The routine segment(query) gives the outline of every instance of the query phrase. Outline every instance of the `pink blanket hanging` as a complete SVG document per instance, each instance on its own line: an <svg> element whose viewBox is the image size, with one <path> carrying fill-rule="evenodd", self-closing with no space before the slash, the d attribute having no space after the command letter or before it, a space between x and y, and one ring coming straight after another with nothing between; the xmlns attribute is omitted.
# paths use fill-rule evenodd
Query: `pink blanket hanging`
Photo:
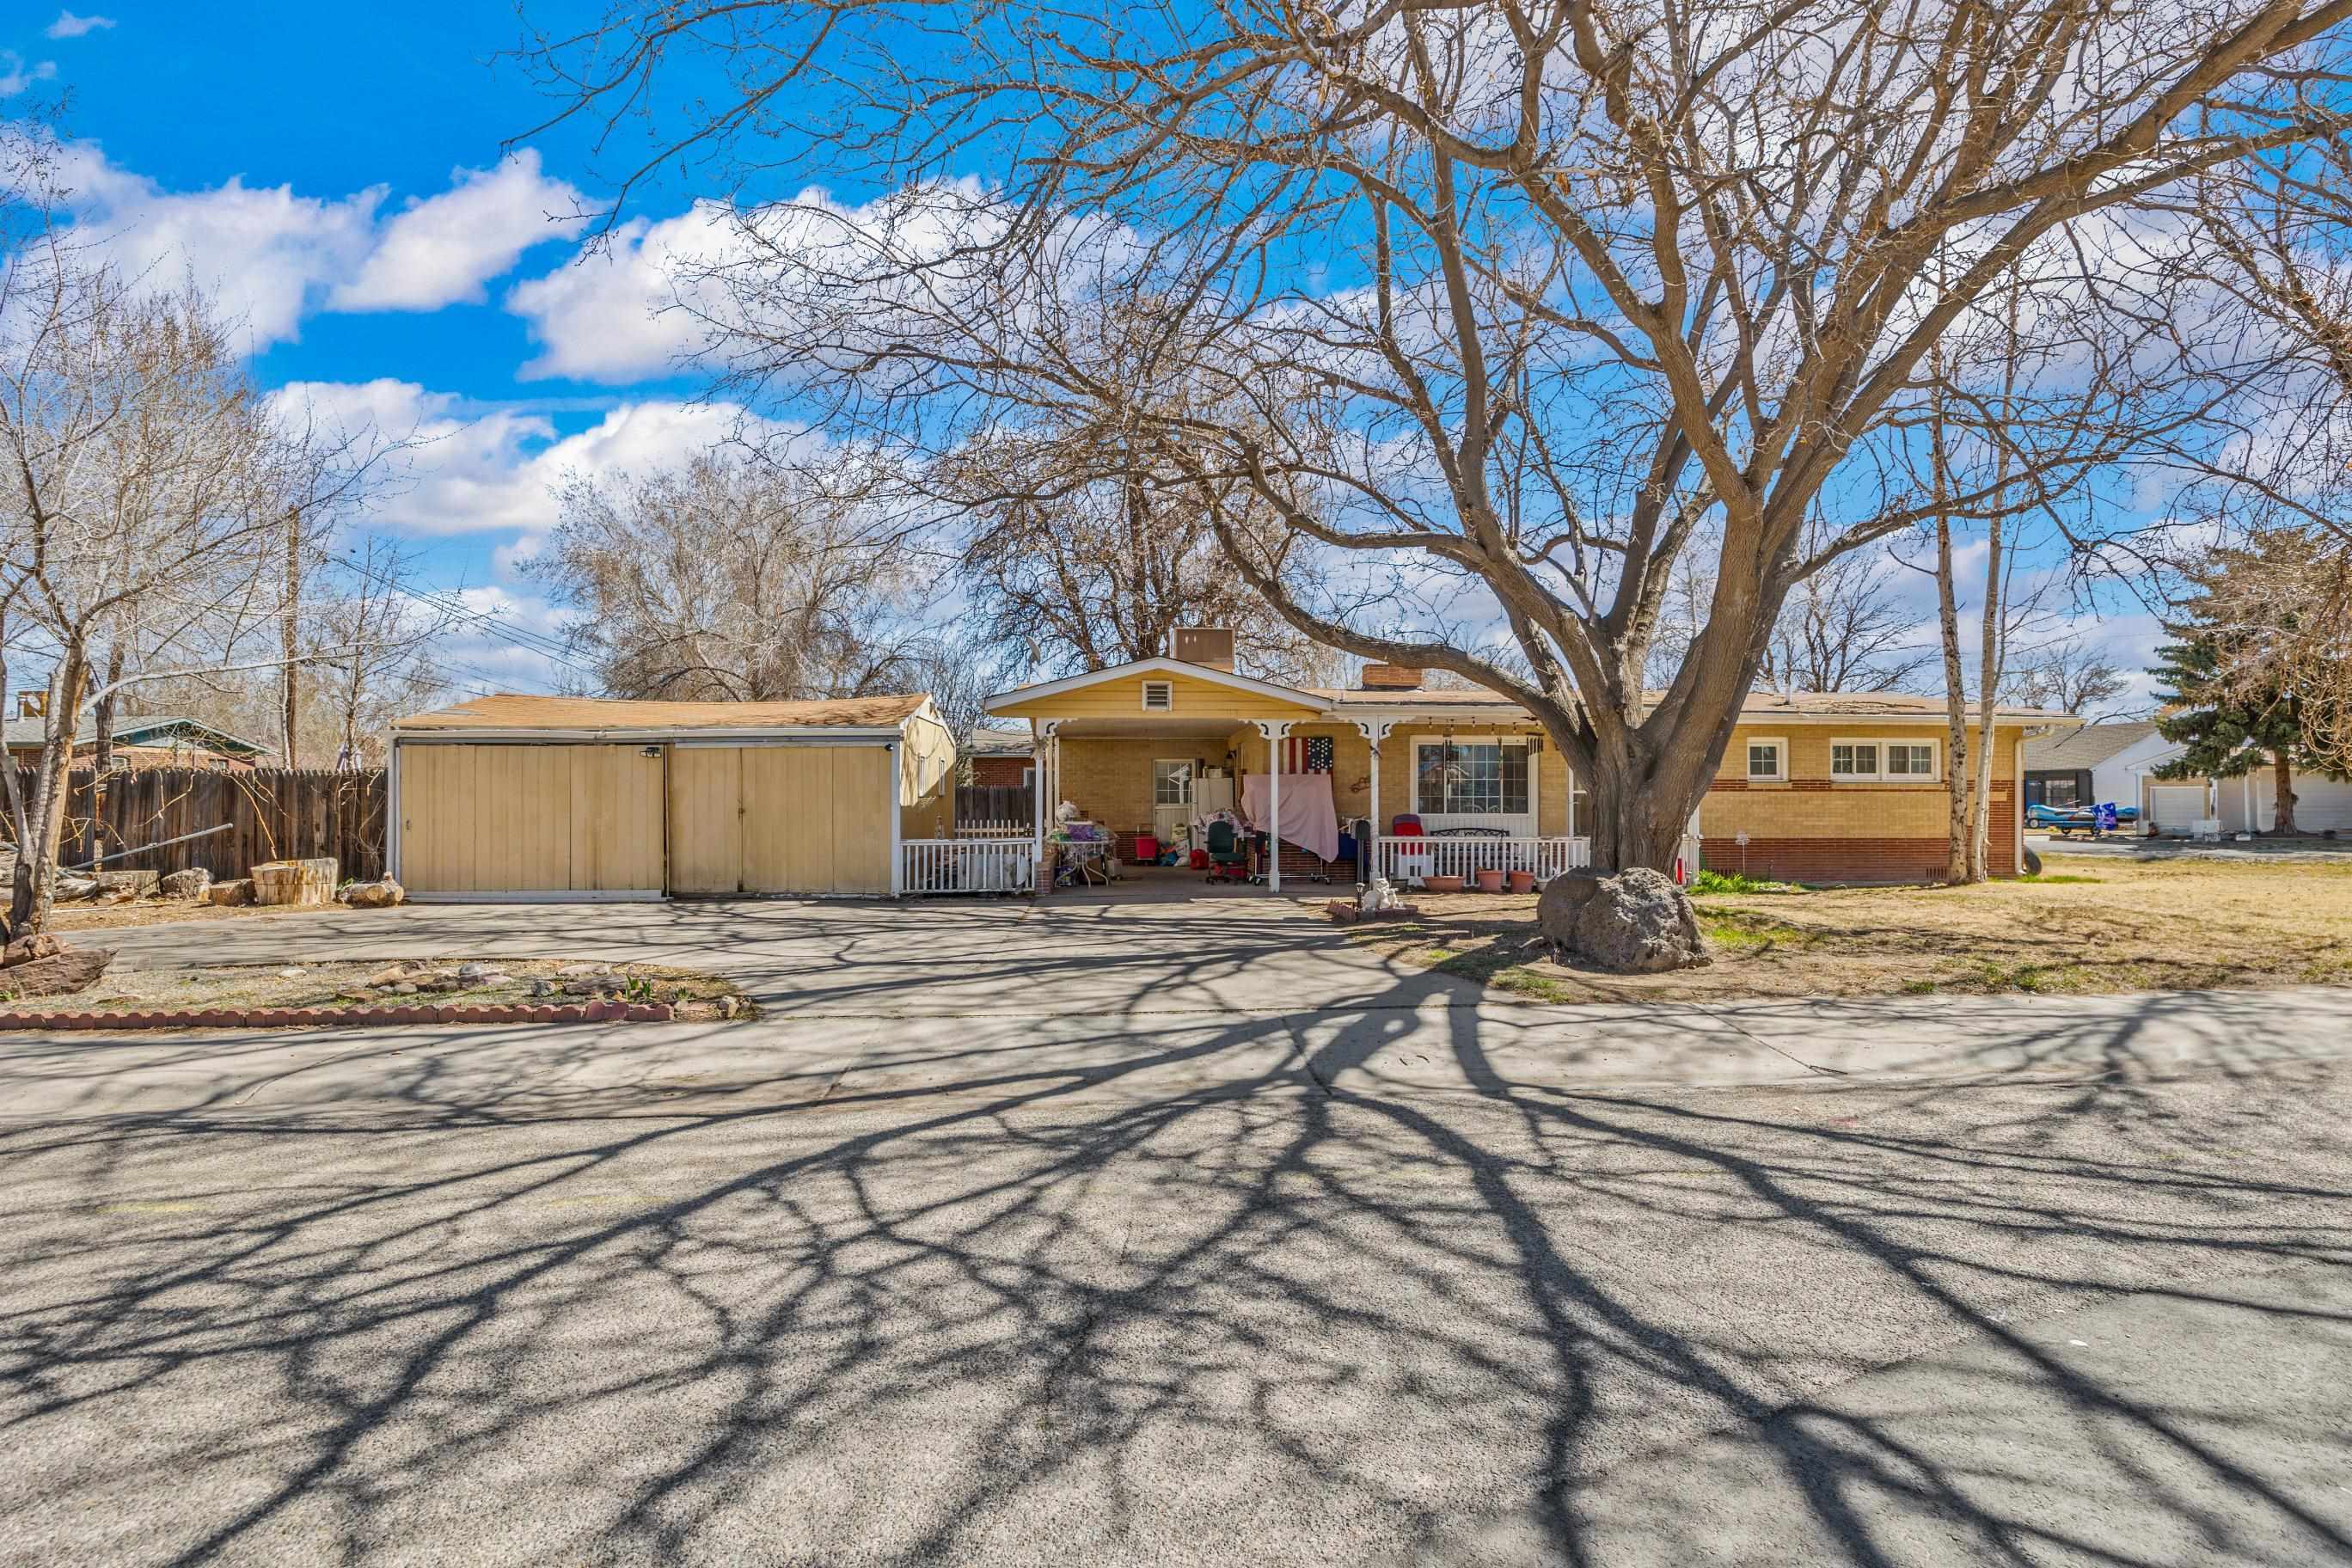
<svg viewBox="0 0 2352 1568"><path fill-rule="evenodd" d="M1283 773L1280 793L1280 822L1274 826L1279 838L1303 847L1327 861L1338 858L1339 830L1330 773ZM1242 814L1248 822L1261 830L1268 828L1270 778L1265 774L1248 774L1243 779Z"/></svg>

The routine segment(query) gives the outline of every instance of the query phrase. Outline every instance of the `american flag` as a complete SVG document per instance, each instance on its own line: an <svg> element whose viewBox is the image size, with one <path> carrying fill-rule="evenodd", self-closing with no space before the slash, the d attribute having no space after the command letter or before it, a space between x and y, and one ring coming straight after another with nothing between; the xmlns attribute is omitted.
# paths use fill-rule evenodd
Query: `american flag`
<svg viewBox="0 0 2352 1568"><path fill-rule="evenodd" d="M1328 773L1334 770L1334 740L1327 736L1292 737L1283 740L1280 771L1286 773Z"/></svg>

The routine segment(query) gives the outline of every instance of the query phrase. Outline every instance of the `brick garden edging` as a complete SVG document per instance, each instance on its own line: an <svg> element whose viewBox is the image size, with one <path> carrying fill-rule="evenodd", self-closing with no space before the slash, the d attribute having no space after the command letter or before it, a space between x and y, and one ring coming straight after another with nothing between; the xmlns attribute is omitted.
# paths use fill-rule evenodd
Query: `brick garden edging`
<svg viewBox="0 0 2352 1568"><path fill-rule="evenodd" d="M382 1005L344 1008L193 1008L164 1011L47 1012L0 1009L0 1030L85 1030L230 1027L296 1027L440 1024L548 1024L670 1021L675 1016L672 1004L599 1001L583 1004L547 1005Z"/></svg>

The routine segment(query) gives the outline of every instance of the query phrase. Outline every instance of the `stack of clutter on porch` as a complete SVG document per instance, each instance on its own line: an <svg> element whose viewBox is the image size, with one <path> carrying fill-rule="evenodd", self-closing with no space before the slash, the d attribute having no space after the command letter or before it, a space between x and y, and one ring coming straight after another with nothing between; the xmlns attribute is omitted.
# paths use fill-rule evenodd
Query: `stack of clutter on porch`
<svg viewBox="0 0 2352 1568"><path fill-rule="evenodd" d="M1085 818L1076 804L1064 800L1055 808L1054 827L1047 841L1055 846L1055 887L1106 883L1118 877L1120 869L1112 836L1101 826Z"/></svg>

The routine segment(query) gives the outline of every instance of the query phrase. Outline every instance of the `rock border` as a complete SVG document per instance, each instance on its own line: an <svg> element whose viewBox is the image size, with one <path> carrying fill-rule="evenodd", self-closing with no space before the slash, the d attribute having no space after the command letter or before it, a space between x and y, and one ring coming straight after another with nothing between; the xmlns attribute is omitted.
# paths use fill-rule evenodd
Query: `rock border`
<svg viewBox="0 0 2352 1568"><path fill-rule="evenodd" d="M292 1028L331 1026L450 1024L550 1024L672 1021L676 1014L672 1003L595 1002L558 1005L488 1005L371 1006L345 1008L196 1008L168 1010L37 1012L0 1008L0 1031L42 1030L63 1031L244 1027Z"/></svg>

